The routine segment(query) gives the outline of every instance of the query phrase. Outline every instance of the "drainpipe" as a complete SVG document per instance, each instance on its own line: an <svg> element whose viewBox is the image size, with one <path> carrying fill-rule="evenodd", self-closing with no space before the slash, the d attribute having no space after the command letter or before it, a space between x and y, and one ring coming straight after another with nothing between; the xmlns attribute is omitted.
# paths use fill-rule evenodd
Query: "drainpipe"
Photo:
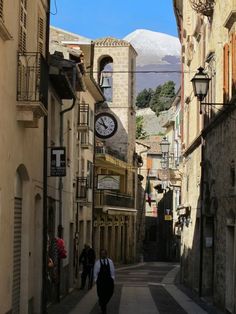
<svg viewBox="0 0 236 314"><path fill-rule="evenodd" d="M42 276L41 311L42 314L47 314L47 264L48 264L47 260L48 228L48 219L47 196L47 173L48 163L47 159L48 137L48 120L47 116L48 115L44 116L43 139L43 213L42 222L43 226L42 237L43 241L42 256ZM50 24L50 0L47 1L46 24L46 34L45 53L47 65L49 62L49 46ZM45 104L45 109L48 110L48 98Z"/></svg>
<svg viewBox="0 0 236 314"><path fill-rule="evenodd" d="M203 200L204 180L204 166L205 168L204 161L204 139L205 138L201 137L201 173L200 192L200 198L201 202L200 207L200 247L199 266L199 295L201 298L202 294L202 288L203 268L203 262L204 244L204 228L203 223L204 225L203 212Z"/></svg>

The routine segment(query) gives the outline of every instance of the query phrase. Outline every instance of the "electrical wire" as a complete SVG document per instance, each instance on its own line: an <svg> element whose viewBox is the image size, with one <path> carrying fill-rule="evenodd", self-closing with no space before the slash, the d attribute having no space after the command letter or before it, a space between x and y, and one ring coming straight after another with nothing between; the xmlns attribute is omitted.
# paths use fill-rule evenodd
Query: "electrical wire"
<svg viewBox="0 0 236 314"><path fill-rule="evenodd" d="M122 73L145 73L143 74L154 73L160 74L169 73L177 73L179 74L184 73L180 70L134 70L130 71L102 71L102 73L107 74ZM101 73L100 71L93 71L93 73ZM86 73L90 73L92 72L86 71Z"/></svg>

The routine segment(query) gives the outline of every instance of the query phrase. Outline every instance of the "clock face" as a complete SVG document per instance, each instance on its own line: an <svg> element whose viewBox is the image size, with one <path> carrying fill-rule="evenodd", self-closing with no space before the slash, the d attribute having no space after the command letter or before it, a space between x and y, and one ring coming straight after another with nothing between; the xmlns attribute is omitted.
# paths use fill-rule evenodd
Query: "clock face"
<svg viewBox="0 0 236 314"><path fill-rule="evenodd" d="M112 114L108 113L101 113L96 116L95 127L96 136L100 138L105 139L111 137L116 133L117 129L117 121L115 117Z"/></svg>

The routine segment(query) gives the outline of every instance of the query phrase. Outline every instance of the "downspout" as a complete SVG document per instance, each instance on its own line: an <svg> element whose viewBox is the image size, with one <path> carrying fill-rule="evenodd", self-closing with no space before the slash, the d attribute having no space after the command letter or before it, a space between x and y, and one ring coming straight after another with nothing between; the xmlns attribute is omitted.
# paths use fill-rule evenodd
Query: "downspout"
<svg viewBox="0 0 236 314"><path fill-rule="evenodd" d="M204 230L203 203L204 198L203 194L204 190L204 166L205 168L204 162L205 158L204 153L204 147L205 145L203 136L201 136L201 172L200 191L200 202L201 200L200 209L200 247L199 266L199 294L200 298L202 295L203 267L203 262L204 244Z"/></svg>
<svg viewBox="0 0 236 314"><path fill-rule="evenodd" d="M62 217L62 190L63 188L62 177L59 177L59 219L58 232L58 236L61 237L63 236ZM59 140L60 146L63 146L63 130L64 126L63 121L63 117L66 112L71 111L74 107L76 103L77 98L75 94L74 96L72 105L68 108L65 109L60 112L60 127ZM73 90L75 90L76 74L76 70L74 66L73 71Z"/></svg>
<svg viewBox="0 0 236 314"><path fill-rule="evenodd" d="M47 115L44 116L43 139L43 213L42 222L43 226L42 235L43 242L42 253L42 279L41 302L41 313L43 314L47 313L47 268L48 264L47 257L48 235L48 219L47 196L47 178L48 162L47 158L48 158L47 154L48 144L48 119ZM47 3L46 21L45 56L47 65L49 66L49 47L50 25L50 0L48 0ZM46 110L48 109L48 97L47 97L44 105ZM47 88L47 95L48 93L48 86Z"/></svg>

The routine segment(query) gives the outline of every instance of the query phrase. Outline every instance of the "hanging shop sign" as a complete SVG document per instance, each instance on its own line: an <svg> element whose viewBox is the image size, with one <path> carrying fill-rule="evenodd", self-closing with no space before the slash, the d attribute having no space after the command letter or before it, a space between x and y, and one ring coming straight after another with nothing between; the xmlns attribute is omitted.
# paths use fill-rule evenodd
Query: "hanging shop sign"
<svg viewBox="0 0 236 314"><path fill-rule="evenodd" d="M59 177L66 176L66 148L64 147L53 147L52 149L51 147L50 166L50 176Z"/></svg>

